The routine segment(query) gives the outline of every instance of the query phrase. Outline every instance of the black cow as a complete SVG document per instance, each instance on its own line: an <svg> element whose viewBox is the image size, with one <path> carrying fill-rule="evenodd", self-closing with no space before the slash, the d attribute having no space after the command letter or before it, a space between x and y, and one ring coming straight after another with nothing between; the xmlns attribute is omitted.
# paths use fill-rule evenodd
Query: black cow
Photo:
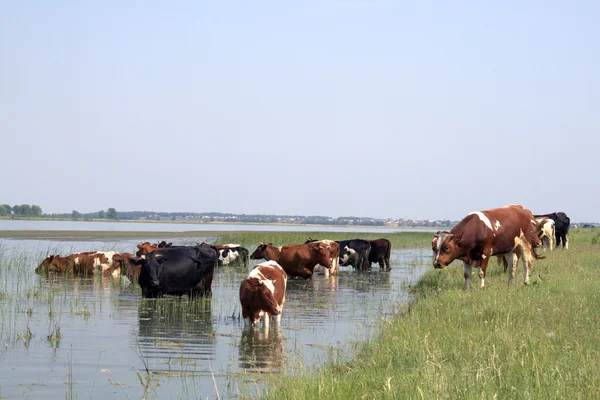
<svg viewBox="0 0 600 400"><path fill-rule="evenodd" d="M555 223L555 227L556 249L560 246L561 241L562 241L564 249L568 249L568 233L570 225L570 218L563 212L554 212L554 213L539 215L534 215L534 218L546 217L552 219Z"/></svg>
<svg viewBox="0 0 600 400"><path fill-rule="evenodd" d="M351 240L335 241L339 246L339 261L341 266L346 266L350 265L354 268L360 270L365 270L370 268L369 258L371 246L368 241L360 239L353 239ZM305 243L318 241L309 237Z"/></svg>
<svg viewBox="0 0 600 400"><path fill-rule="evenodd" d="M200 246L178 247L165 248L148 253L145 259L132 257L131 262L137 265L142 265L138 282L142 290L143 297L150 298L160 297L164 295L174 295L181 296L186 294L191 297L200 296L212 296L211 288L215 264L217 259L217 248L207 245Z"/></svg>
<svg viewBox="0 0 600 400"><path fill-rule="evenodd" d="M390 265L391 246L391 242L387 239L382 238L370 241L370 248L371 248L369 256L369 269L371 263L377 262L382 269L385 266L387 270L391 270Z"/></svg>
<svg viewBox="0 0 600 400"><path fill-rule="evenodd" d="M245 248L241 246L236 247L222 248L218 249L218 254L217 265L219 266L233 264L242 265L247 268L248 261L249 251Z"/></svg>
<svg viewBox="0 0 600 400"><path fill-rule="evenodd" d="M173 247L172 242L166 242L164 240L157 244L158 248L169 248Z"/></svg>

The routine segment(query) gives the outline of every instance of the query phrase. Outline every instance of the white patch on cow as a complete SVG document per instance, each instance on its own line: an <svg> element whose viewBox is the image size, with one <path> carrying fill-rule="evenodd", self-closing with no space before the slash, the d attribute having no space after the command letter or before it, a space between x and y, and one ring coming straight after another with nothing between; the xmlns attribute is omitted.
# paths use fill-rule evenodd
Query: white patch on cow
<svg viewBox="0 0 600 400"><path fill-rule="evenodd" d="M493 228L491 223L488 217L480 211L475 211L468 214L469 215L473 215L473 214L477 215L480 219L489 229L493 231Z"/></svg>
<svg viewBox="0 0 600 400"><path fill-rule="evenodd" d="M260 268L256 268L252 270L248 276L248 278L255 278L257 279L269 289L274 296L275 294L275 288L272 281L268 279L264 276L260 270Z"/></svg>
<svg viewBox="0 0 600 400"><path fill-rule="evenodd" d="M441 250L443 246L443 244L447 236L447 234L445 233L440 233L438 237L437 243L438 247L437 254L434 261L437 261L440 255Z"/></svg>
<svg viewBox="0 0 600 400"><path fill-rule="evenodd" d="M221 246L229 248L240 247L242 246L239 244L233 244L229 243L231 244L225 244L221 245Z"/></svg>
<svg viewBox="0 0 600 400"><path fill-rule="evenodd" d="M219 250L219 259L222 263L223 265L227 265L235 261L240 255L240 253L235 249L223 249ZM226 257L223 257L224 250L225 251L229 252L228 253Z"/></svg>
<svg viewBox="0 0 600 400"><path fill-rule="evenodd" d="M102 272L108 270L112 267L113 261L113 257L116 253L115 251L112 251L108 252L97 252L97 254L103 255L109 260L105 263L101 262L101 261L99 257L95 257L94 260L94 268L99 267L100 267Z"/></svg>
<svg viewBox="0 0 600 400"><path fill-rule="evenodd" d="M76 257L74 260L74 262L76 265L79 264L79 257Z"/></svg>
<svg viewBox="0 0 600 400"><path fill-rule="evenodd" d="M501 226L500 221L496 220L495 225L494 223L495 230L498 230Z"/></svg>
<svg viewBox="0 0 600 400"><path fill-rule="evenodd" d="M486 259L487 258L485 254L482 254L481 258L484 259Z"/></svg>
<svg viewBox="0 0 600 400"><path fill-rule="evenodd" d="M119 279L121 275L121 268L119 267L112 271L111 275L116 279Z"/></svg>

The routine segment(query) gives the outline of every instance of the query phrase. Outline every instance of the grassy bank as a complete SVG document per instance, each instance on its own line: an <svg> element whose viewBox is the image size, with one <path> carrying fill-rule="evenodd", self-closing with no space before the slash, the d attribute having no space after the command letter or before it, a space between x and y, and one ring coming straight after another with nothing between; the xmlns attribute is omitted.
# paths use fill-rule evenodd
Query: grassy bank
<svg viewBox="0 0 600 400"><path fill-rule="evenodd" d="M274 399L407 398L429 399L438 398L506 399L531 398L600 398L600 292L598 282L600 267L600 230L580 230L570 234L570 250L558 250L548 254L546 259L535 262L531 285L523 286L521 267L517 286L507 287L507 277L495 262L489 266L485 290L473 288L469 293L462 289L463 277L462 265L455 263L445 270L439 271L431 269L414 289L418 299L411 307L409 312L385 323L382 335L360 351L347 363L333 363L321 370L312 371L301 377L280 376L272 377L266 397Z"/></svg>

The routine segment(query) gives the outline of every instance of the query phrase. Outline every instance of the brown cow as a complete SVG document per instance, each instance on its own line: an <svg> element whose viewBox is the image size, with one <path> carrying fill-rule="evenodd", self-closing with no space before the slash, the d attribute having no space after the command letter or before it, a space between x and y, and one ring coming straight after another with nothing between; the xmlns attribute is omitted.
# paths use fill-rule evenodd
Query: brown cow
<svg viewBox="0 0 600 400"><path fill-rule="evenodd" d="M146 255L151 252L159 249L159 248L158 244L153 244L149 242L141 242L136 246L138 250L137 249L136 256L138 258Z"/></svg>
<svg viewBox="0 0 600 400"><path fill-rule="evenodd" d="M249 258L254 259L263 259L277 261L289 276L300 276L306 279L311 279L316 265L320 264L329 269L332 265L330 251L332 246L317 242L312 242L304 245L291 244L278 248L272 246L272 243L267 244L261 243Z"/></svg>
<svg viewBox="0 0 600 400"><path fill-rule="evenodd" d="M277 262L273 261L267 261L254 267L247 277L242 281L239 292L243 318L246 326L258 325L259 319L263 316L265 328L269 326L269 320L270 316L274 316L277 323L279 323L285 300L285 296L287 279L287 274Z"/></svg>
<svg viewBox="0 0 600 400"><path fill-rule="evenodd" d="M508 262L509 276L509 284L514 281L516 266L512 254L517 253L521 255L524 268L524 280L527 285L530 279L532 258L532 237L535 233L531 222L533 218L531 212L518 205L511 205L485 211L476 211L469 214L449 232L441 231L436 234L432 240L433 262L435 268L444 268L456 259L463 261L464 267L465 289L468 289L473 266L479 267L480 286L484 288L487 265L491 256L498 255L510 255L504 259Z"/></svg>
<svg viewBox="0 0 600 400"><path fill-rule="evenodd" d="M79 273L90 274L101 273L108 276L114 272L113 263L113 256L118 253L111 251L109 252L84 252L72 254L64 257L56 255L50 255L45 258L35 270L36 273L47 272L72 273Z"/></svg>
<svg viewBox="0 0 600 400"><path fill-rule="evenodd" d="M320 242L325 245L330 247L331 263L331 268L329 269L319 264L314 270L327 276L332 275L339 275L339 265L340 247L338 243L332 240L319 240L321 241L309 242L310 243Z"/></svg>
<svg viewBox="0 0 600 400"><path fill-rule="evenodd" d="M382 238L378 239L369 241L370 245L369 259L369 263L378 263L381 269L385 266L387 271L391 270L390 265L391 243L388 239Z"/></svg>
<svg viewBox="0 0 600 400"><path fill-rule="evenodd" d="M114 277L118 277L120 274L126 277L132 282L137 282L141 271L141 266L135 264L131 261L133 257L131 253L116 253L113 257L113 265L111 273Z"/></svg>

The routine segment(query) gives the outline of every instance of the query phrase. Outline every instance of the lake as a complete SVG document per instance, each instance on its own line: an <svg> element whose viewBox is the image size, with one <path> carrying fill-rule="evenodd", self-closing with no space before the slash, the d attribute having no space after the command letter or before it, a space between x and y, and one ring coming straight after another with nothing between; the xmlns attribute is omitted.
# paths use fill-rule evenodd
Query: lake
<svg viewBox="0 0 600 400"><path fill-rule="evenodd" d="M228 266L216 268L213 284L213 298L194 301L170 298L155 300L142 299L139 285L100 277L67 276L59 275L38 276L33 271L46 253L63 254L88 250L132 251L138 240L106 241L7 240L0 240L0 362L0 398L44 399L61 397L72 398L232 398L259 393L263 379L270 374L295 374L339 357L346 359L356 347L378 333L382 320L405 309L410 298L406 287L415 283L430 266L430 251L426 249L402 249L392 251L391 272L380 272L376 264L370 272L357 272L343 266L338 277L316 276L310 281L290 279L280 326L269 328L244 328L238 297L239 283L248 275L246 270Z"/></svg>
<svg viewBox="0 0 600 400"><path fill-rule="evenodd" d="M333 232L367 232L384 233L417 231L434 232L440 228L421 228L417 229L411 228L386 227L352 226L333 226L282 225L268 224L225 224L215 223L211 224L191 223L111 222L73 221L17 220L0 219L0 230L54 230L77 231L108 231L141 232L145 231L162 232L207 231L278 231Z"/></svg>

